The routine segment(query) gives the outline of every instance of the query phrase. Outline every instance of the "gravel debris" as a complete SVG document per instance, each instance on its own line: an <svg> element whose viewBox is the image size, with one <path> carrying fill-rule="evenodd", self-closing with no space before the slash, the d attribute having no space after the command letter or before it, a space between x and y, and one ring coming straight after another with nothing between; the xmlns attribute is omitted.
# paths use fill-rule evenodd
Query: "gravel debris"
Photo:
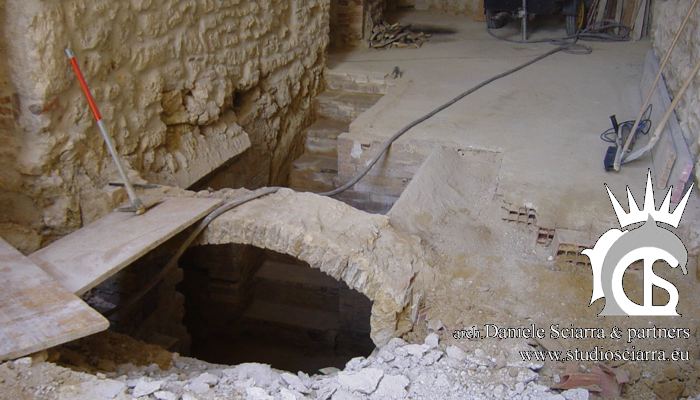
<svg viewBox="0 0 700 400"><path fill-rule="evenodd" d="M502 353L490 354L483 350L465 351L453 345L444 349L437 334L428 334L423 344L409 344L401 339L394 339L368 357L358 357L349 361L343 370L329 368L312 376L276 370L265 364L249 363L232 366L216 365L174 354L171 367L163 370L155 364L140 366L129 364L118 365L115 371L93 375L74 371L48 362L41 362L33 365L24 359L0 364L0 393L4 393L8 385L19 384L22 391L14 398L21 398L22 393L30 393L36 399L57 399L123 400L137 398L141 400L192 400L249 399L255 400L340 399L400 400L405 399L520 399L589 400L589 392L583 389L573 389L560 392L538 383L540 364L505 363ZM30 382L21 378L31 375L38 378Z"/></svg>

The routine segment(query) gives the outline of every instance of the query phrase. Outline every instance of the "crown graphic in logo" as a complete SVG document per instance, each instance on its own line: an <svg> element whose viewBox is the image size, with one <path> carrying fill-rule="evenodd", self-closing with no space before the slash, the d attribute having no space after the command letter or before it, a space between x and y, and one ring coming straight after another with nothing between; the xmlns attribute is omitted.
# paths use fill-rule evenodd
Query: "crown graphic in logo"
<svg viewBox="0 0 700 400"><path fill-rule="evenodd" d="M655 221L665 223L677 228L679 224L690 194L692 190L693 183L671 214L670 209L670 201L673 188L671 187L668 191L658 211L655 207L655 200L652 186L651 171L649 170L647 179L644 203L644 208L640 210L630 191L629 186L626 188L630 213L626 212L612 193L606 184L605 186L608 193L621 228L637 223L646 222L650 216Z"/></svg>
<svg viewBox="0 0 700 400"><path fill-rule="evenodd" d="M675 285L663 277L656 275L653 267L656 262L663 261L671 268L679 267L685 276L688 272L686 268L688 256L684 243L666 226L658 224L658 222L677 228L679 224L691 192L692 186L685 194L673 212L670 212L672 189L668 191L658 211L655 206L651 175L648 171L644 207L640 210L627 186L627 192L629 207L629 214L625 211L607 186L606 188L622 230L612 228L605 232L596 242L593 248L581 251L590 259L593 278L593 287L590 304L601 298L605 298L605 305L599 315L604 316L662 316L679 315L676 309L679 301L679 293ZM643 267L643 301L640 305L628 297L623 286L623 279L626 269L636 261L642 261ZM654 286L668 292L668 302L664 305L654 304ZM640 222L640 226L624 228Z"/></svg>

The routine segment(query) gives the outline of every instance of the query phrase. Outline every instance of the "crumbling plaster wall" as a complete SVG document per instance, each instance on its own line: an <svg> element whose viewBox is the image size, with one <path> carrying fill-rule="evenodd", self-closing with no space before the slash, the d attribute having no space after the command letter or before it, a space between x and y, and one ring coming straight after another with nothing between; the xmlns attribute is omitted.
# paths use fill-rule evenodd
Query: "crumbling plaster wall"
<svg viewBox="0 0 700 400"><path fill-rule="evenodd" d="M672 94L678 91L684 80L688 77L693 66L700 58L700 7L697 7L691 16L688 24L671 56L669 63L664 72L666 82ZM692 0L660 0L654 2L653 37L654 50L659 58L663 57L683 19L687 13ZM692 153L697 158L700 153L700 77L696 76L675 111L679 119ZM700 163L695 166L696 181L700 181Z"/></svg>
<svg viewBox="0 0 700 400"><path fill-rule="evenodd" d="M97 1L77 0L4 0L2 9L0 105L0 149L2 153L0 234L25 252L30 252L46 240L69 232L109 211L124 196L103 189L110 179L116 179L114 169L65 56L64 48L69 45L76 53L120 153L135 173L152 182L188 187L225 163L237 173L230 175L226 185L250 187L283 183L290 164L300 150L301 132L309 117L311 97L318 92L328 37L329 0L265 0L257 1L169 0Z"/></svg>

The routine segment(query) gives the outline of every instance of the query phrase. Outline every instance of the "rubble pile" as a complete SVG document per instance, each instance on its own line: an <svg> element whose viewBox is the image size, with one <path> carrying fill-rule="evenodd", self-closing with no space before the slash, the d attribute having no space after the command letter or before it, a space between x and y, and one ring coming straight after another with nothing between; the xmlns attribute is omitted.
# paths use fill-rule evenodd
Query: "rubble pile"
<svg viewBox="0 0 700 400"><path fill-rule="evenodd" d="M323 369L320 374L311 376L302 372L293 373L276 370L265 364L249 363L232 366L215 365L174 354L172 364L168 369L162 369L156 364L137 366L128 363L117 366L113 372L90 374L81 373L46 362L33 362L29 357L0 365L0 393L13 393L13 398L108 400L115 399L174 400L243 399L261 400L274 399L434 399L500 399L505 398L567 400L584 400L589 398L588 391L579 388L556 392L538 383L540 364L500 360L479 349L468 353L456 346L440 347L438 336L434 333L427 336L423 344L408 344L404 340L395 338L366 358L360 357L350 360L343 370L332 368ZM11 387L14 392L5 389Z"/></svg>
<svg viewBox="0 0 700 400"><path fill-rule="evenodd" d="M390 24L386 22L380 22L373 27L369 42L369 48L388 48L395 47L399 48L410 47L419 48L431 35L423 32L416 32L411 30L409 25L405 26L398 23Z"/></svg>

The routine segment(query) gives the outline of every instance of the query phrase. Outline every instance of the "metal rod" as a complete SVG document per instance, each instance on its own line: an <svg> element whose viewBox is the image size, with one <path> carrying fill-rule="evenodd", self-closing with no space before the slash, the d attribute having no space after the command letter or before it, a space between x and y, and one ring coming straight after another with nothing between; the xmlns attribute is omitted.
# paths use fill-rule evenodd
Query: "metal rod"
<svg viewBox="0 0 700 400"><path fill-rule="evenodd" d="M73 70L78 80L92 113L102 137L122 179L133 210L137 215L145 213L145 207L136 194L133 187L128 178L126 171L120 158L117 152L113 141L104 124L102 116L89 88L80 68L74 53L69 48L65 48L65 53L69 59Z"/></svg>
<svg viewBox="0 0 700 400"><path fill-rule="evenodd" d="M670 46L666 52L659 67L659 69L651 86L648 91L644 102L640 108L630 133L625 142L623 148L618 147L614 163L614 170L619 171L623 160L627 161L629 157L626 157L625 154L629 149L640 123L647 108L650 103L654 93L662 75L664 69L670 59L670 56L687 24L690 18L690 17L698 3L698 0L693 0L693 2L688 10L684 19L678 29L674 37Z"/></svg>

